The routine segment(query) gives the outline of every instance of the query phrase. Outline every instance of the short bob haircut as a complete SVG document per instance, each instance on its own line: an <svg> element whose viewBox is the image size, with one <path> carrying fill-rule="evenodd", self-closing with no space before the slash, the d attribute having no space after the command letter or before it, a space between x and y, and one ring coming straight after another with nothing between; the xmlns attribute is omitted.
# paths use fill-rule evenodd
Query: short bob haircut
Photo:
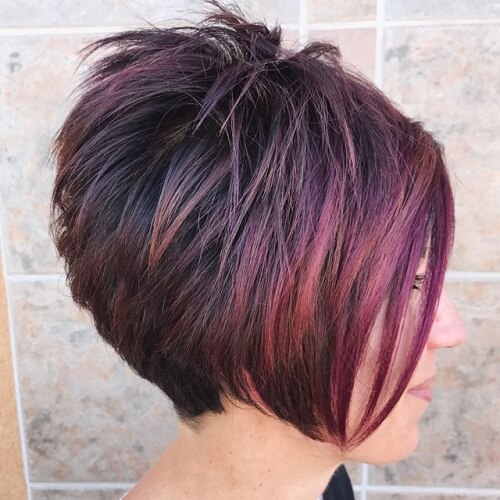
<svg viewBox="0 0 500 500"><path fill-rule="evenodd" d="M442 145L420 122L406 116L371 82L342 61L338 46L316 41L294 50L283 47L281 26L249 21L239 8L210 1L210 9L200 21L173 27L149 26L108 35L85 46L83 60L98 50L108 49L88 69L77 100L54 137L50 155L56 165L49 229L65 268L74 303L90 312L97 331L138 374L160 388L170 398L181 421L196 428L201 414L224 412L223 395L288 422L310 438L350 449L368 437L389 414L406 389L426 343L437 308L454 237L454 201ZM367 353L369 334L385 300L390 304L385 315L382 342L363 417L353 433L346 432L354 383ZM407 348L395 381L391 374L403 329L402 324L424 253L428 264L419 297L415 331L405 333ZM395 388L383 406L379 403L390 382Z"/></svg>

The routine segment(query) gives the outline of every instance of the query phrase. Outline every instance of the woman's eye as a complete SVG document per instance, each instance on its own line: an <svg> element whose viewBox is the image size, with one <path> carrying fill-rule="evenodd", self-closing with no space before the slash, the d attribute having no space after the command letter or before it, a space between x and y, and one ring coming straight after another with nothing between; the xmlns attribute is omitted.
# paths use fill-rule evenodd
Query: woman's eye
<svg viewBox="0 0 500 500"><path fill-rule="evenodd" d="M421 274L420 275L416 275L412 289L420 290L421 289L421 285L425 277L425 275Z"/></svg>

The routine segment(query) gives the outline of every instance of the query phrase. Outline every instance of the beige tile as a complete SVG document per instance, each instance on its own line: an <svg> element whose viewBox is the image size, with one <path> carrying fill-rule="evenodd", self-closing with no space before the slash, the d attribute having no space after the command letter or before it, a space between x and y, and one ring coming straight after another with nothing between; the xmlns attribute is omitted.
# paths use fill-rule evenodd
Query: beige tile
<svg viewBox="0 0 500 500"><path fill-rule="evenodd" d="M7 273L48 273L61 271L62 265L57 261L55 251L48 236L48 212L50 192L53 180L53 168L48 159L49 143L68 109L69 96L79 74L75 72L77 62L77 50L91 37L67 36L0 37L0 57L1 61L0 82L1 93L0 98L0 136L2 140L0 151L0 215L4 229L7 269Z"/></svg>
<svg viewBox="0 0 500 500"><path fill-rule="evenodd" d="M383 88L406 113L423 121L426 125L444 145L456 196L457 220L455 245L449 269L460 270L500 270L500 205L498 201L500 190L500 126L500 31L496 25L469 25L471 26L411 27L390 28L385 31L383 73Z"/></svg>
<svg viewBox="0 0 500 500"><path fill-rule="evenodd" d="M299 21L300 0L247 0L243 2L238 2L244 7L243 11L248 13L251 20L264 21L270 26L274 25L275 23L282 24L297 24Z"/></svg>
<svg viewBox="0 0 500 500"><path fill-rule="evenodd" d="M126 493L126 490L113 489L111 490L89 490L51 489L44 489L44 490L32 488L31 495L32 500L118 500L122 495Z"/></svg>
<svg viewBox="0 0 500 500"><path fill-rule="evenodd" d="M113 350L102 341L91 327L89 318L73 305L63 280L44 280L29 282L12 282L10 288L19 365L21 393L27 440L30 480L36 482L103 482L134 482L146 471L177 432L177 420L168 399L147 382L137 377L118 359Z"/></svg>
<svg viewBox="0 0 500 500"><path fill-rule="evenodd" d="M310 22L329 23L334 22L375 20L376 16L377 0L308 0L308 19Z"/></svg>
<svg viewBox="0 0 500 500"><path fill-rule="evenodd" d="M363 28L361 29L350 29L328 30L310 29L309 34L309 41L325 40L334 43L340 47L343 61L347 64L361 71L364 75L373 80L375 73L375 44L376 34L375 29L369 28Z"/></svg>
<svg viewBox="0 0 500 500"><path fill-rule="evenodd" d="M145 21L167 23L175 22L176 18L189 16L196 7L193 3L186 0L65 0L45 0L41 2L35 2L31 0L18 0L14 2L2 2L2 13L0 20L0 27L59 26L111 26L134 25L146 25Z"/></svg>
<svg viewBox="0 0 500 500"><path fill-rule="evenodd" d="M468 335L466 342L457 348L441 350L437 354L438 377L436 381L434 399L422 417L420 428L420 442L415 453L407 459L387 466L369 466L369 484L400 484L430 486L484 487L500 488L498 469L500 461L500 402L498 380L500 361L500 344L498 340L498 326L500 322L500 282L446 282L445 287L465 323Z"/></svg>
<svg viewBox="0 0 500 500"><path fill-rule="evenodd" d="M385 0L385 17L390 20L401 19L440 19L463 18L495 18L500 16L500 3L496 0L420 0L417 2L414 0Z"/></svg>

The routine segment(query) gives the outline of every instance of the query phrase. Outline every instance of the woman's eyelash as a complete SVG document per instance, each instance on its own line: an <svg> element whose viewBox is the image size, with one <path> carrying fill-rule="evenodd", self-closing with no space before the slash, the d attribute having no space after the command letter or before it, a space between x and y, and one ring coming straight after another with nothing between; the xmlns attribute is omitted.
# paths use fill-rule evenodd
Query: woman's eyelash
<svg viewBox="0 0 500 500"><path fill-rule="evenodd" d="M415 278L414 283L412 289L420 290L420 286L423 281L424 281L425 275L426 274L417 274Z"/></svg>

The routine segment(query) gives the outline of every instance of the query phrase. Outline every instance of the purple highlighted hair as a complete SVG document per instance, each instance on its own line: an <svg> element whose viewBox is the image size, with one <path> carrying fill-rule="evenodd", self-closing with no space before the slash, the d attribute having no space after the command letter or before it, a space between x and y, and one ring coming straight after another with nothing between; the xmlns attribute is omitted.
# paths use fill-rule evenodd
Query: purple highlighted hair
<svg viewBox="0 0 500 500"><path fill-rule="evenodd" d="M281 46L281 26L248 21L239 9L211 2L212 10L198 23L170 28L153 26L112 34L86 45L83 59L102 51L79 87L80 95L55 137L51 148L57 171L51 199L50 233L64 263L73 300L92 314L97 331L139 375L156 385L171 399L180 418L193 427L205 412L223 413L222 396L230 397L285 420L309 437L347 448L357 445L379 426L403 394L427 341L440 296L454 235L453 197L442 146L419 122L406 116L371 82L343 63L338 47L317 41L295 51ZM374 322L385 299L389 300L377 365L359 427L348 434L347 423L354 382L364 359ZM405 333L407 346L403 366L394 382L391 372L418 266L427 248L429 258L414 331ZM381 397L389 382L397 384L383 405Z"/></svg>

